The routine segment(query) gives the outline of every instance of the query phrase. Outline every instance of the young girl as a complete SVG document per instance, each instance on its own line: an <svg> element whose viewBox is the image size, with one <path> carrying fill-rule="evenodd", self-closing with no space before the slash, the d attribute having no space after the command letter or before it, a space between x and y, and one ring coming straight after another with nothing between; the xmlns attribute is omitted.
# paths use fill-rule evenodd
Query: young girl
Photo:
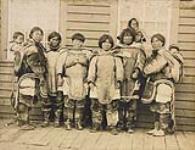
<svg viewBox="0 0 195 150"><path fill-rule="evenodd" d="M96 56L93 57L90 63L88 76L88 80L91 91L90 92L90 97L92 100L91 108L92 112L93 129L98 130L102 128L101 124L102 124L104 116L104 112L106 115L108 126L112 131L113 134L117 134L116 126L118 119L117 113L118 105L118 101L120 98L120 94L119 90L120 88L120 84L123 80L123 69L122 62L120 58L114 56L111 51L114 44L114 42L111 36L106 34L105 34L100 37L99 42L99 47L101 48Z"/></svg>
<svg viewBox="0 0 195 150"><path fill-rule="evenodd" d="M85 37L81 34L77 33L72 36L72 40L73 46L62 52L57 63L58 86L59 90L61 86L62 88L63 94L65 98L65 107L67 110L67 118L66 125L68 130L70 130L73 126L80 130L83 129L83 114L86 97L88 93L87 78L87 74L88 70L89 60L91 56L91 52L88 50L84 49L83 45L85 41ZM62 86L66 84L67 85L64 89ZM63 78L67 78L64 81ZM60 89L59 92L57 93L60 93Z"/></svg>
<svg viewBox="0 0 195 150"><path fill-rule="evenodd" d="M47 115L45 115L45 125L47 126L49 123L49 119L52 107L52 102L54 106L55 122L55 126L58 127L59 127L60 123L60 118L62 111L63 106L63 102L62 101L58 101L57 96L57 80L56 67L57 61L59 57L60 50L61 36L60 34L56 32L53 32L48 35L48 46L49 46L45 54L46 54L47 62L47 66L48 72L47 76L48 88L48 111L46 111Z"/></svg>
<svg viewBox="0 0 195 150"><path fill-rule="evenodd" d="M144 52L140 49L136 47L133 47L132 45L135 39L135 33L134 29L130 28L125 28L122 32L120 36L120 47L118 55L122 57L123 61L124 73L124 79L122 83L122 87L121 92L122 94L122 98L119 102L119 120L118 125L119 129L127 129L129 133L133 133L132 127L134 126L134 122L136 119L137 99L138 101L139 97L138 93L140 84L139 82L139 78L143 69L145 61L145 56Z"/></svg>

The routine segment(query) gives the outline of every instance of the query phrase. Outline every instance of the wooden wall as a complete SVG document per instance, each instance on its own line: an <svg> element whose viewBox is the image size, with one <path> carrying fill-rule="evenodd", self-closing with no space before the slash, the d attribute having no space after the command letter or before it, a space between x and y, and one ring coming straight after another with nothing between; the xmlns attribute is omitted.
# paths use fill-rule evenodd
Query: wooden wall
<svg viewBox="0 0 195 150"><path fill-rule="evenodd" d="M62 1L62 14L61 19L64 23L63 28L64 26L64 31L62 31L64 35L65 39L65 41L64 41L66 45L70 45L73 43L72 42L71 38L73 34L78 32L83 34L86 38L85 46L89 48L97 48L98 44L98 40L101 35L104 34L110 34L114 37L116 37L117 25L117 9L115 9L115 7L117 8L117 0L103 0L97 1L91 0L87 1L83 0L79 1L70 0L68 1Z"/></svg>
<svg viewBox="0 0 195 150"><path fill-rule="evenodd" d="M86 46L90 48L97 48L97 42L100 35L104 33L109 33L116 37L117 32L117 18L116 12L117 2L107 0L103 1L97 3L97 1L89 0L87 4L82 1L69 0L68 3L64 3L68 1L61 1L60 31L64 33L64 43L67 45L71 45L71 37L73 33L78 32L83 33L87 38L86 42ZM179 10L179 16L173 16L175 17L179 17L177 25L178 25L178 29L177 33L179 46L181 47L182 51L185 61L184 67L185 71L185 76L181 84L176 85L176 112L177 130L186 130L195 131L195 7L187 7L181 3ZM12 86L13 63L9 62L0 62L0 117L9 118L14 116L14 112L10 105L9 97L10 97ZM151 127L153 119L152 113L149 111L149 107L140 103L138 109L139 113L137 127ZM40 104L38 104L31 113L31 118L35 120L40 120L42 117L40 109ZM114 23L116 26L113 26Z"/></svg>
<svg viewBox="0 0 195 150"><path fill-rule="evenodd" d="M178 128L180 129L189 130L195 130L195 5L193 7L192 3L194 3L195 4L195 1L188 1L184 2L184 1L180 3L179 15L178 32L178 43L181 49L181 51L184 57L184 66L185 76L182 83L176 86L176 112Z"/></svg>

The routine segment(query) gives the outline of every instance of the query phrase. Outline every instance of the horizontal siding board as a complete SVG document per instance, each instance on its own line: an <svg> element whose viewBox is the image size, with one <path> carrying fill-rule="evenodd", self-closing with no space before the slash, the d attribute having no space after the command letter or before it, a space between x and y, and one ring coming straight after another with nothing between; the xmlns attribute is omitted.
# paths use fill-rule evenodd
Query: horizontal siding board
<svg viewBox="0 0 195 150"><path fill-rule="evenodd" d="M195 50L195 43L190 43L181 42L180 41L179 46L182 50ZM194 27L194 29L195 29L195 28Z"/></svg>
<svg viewBox="0 0 195 150"><path fill-rule="evenodd" d="M194 118L195 116L195 109L194 111L192 110L176 109L175 112L176 116L179 117L189 117L187 118L191 117Z"/></svg>
<svg viewBox="0 0 195 150"><path fill-rule="evenodd" d="M97 48L98 44L98 40L86 40L84 44L84 45L89 46L96 46ZM68 45L72 45L72 40L71 39L67 39L67 43Z"/></svg>
<svg viewBox="0 0 195 150"><path fill-rule="evenodd" d="M179 11L180 15L180 17L185 17L190 18L190 17L194 18L195 17L194 13L195 15L195 9L180 9L180 13Z"/></svg>
<svg viewBox="0 0 195 150"><path fill-rule="evenodd" d="M195 59L184 59L184 67L188 68L189 67L195 67Z"/></svg>
<svg viewBox="0 0 195 150"><path fill-rule="evenodd" d="M183 55L184 59L195 59L195 50L191 50L193 51L181 51L182 55Z"/></svg>
<svg viewBox="0 0 195 150"><path fill-rule="evenodd" d="M188 41L195 42L195 34L179 34L178 39L180 41L185 41L183 42Z"/></svg>
<svg viewBox="0 0 195 150"><path fill-rule="evenodd" d="M182 83L188 84L186 83L191 84L195 84L195 77L188 77L184 76L181 80L181 84Z"/></svg>
<svg viewBox="0 0 195 150"><path fill-rule="evenodd" d="M176 91L183 92L188 92L195 93L195 85L193 84L177 84L176 87Z"/></svg>
<svg viewBox="0 0 195 150"><path fill-rule="evenodd" d="M176 123L180 125L194 125L195 127L195 117L193 118L177 117L176 118Z"/></svg>
<svg viewBox="0 0 195 150"><path fill-rule="evenodd" d="M187 76L195 76L195 67L191 66L187 67L185 67L184 70L184 75ZM190 64L184 64L187 65L192 65Z"/></svg>
<svg viewBox="0 0 195 150"><path fill-rule="evenodd" d="M1 73L8 73L13 74L14 69L12 68L14 67L4 67L0 66Z"/></svg>
<svg viewBox="0 0 195 150"><path fill-rule="evenodd" d="M110 12L110 7L98 7L92 6L94 7L84 6L79 6L79 5L75 7L76 6L68 5L67 13L68 12L72 12L83 13L87 13L91 14L89 13L102 14L108 14L109 16Z"/></svg>
<svg viewBox="0 0 195 150"><path fill-rule="evenodd" d="M98 0L98 4L96 1L92 0L88 0L86 4L86 1L84 0L78 0L80 1L76 0L78 1L73 0L75 1L70 0L66 2L68 3L67 4L70 6L75 6L75 7L79 6L83 6L98 7L110 7L110 0Z"/></svg>
<svg viewBox="0 0 195 150"><path fill-rule="evenodd" d="M109 32L92 32L88 31L90 32L84 31L80 31L82 32L78 32L82 34L87 38L98 38L102 35L107 33ZM67 31L67 35L69 39L75 32L76 31Z"/></svg>
<svg viewBox="0 0 195 150"><path fill-rule="evenodd" d="M96 22L109 23L110 17L111 16L105 16L107 15L103 16L101 15L87 14L80 14L70 13L67 15L67 19L68 23L70 21L76 21L89 22L87 21Z"/></svg>
<svg viewBox="0 0 195 150"><path fill-rule="evenodd" d="M71 22L67 22L67 28L70 29L75 29L90 30L94 30L96 31L101 30L99 31L105 30L109 30L110 26L108 24L100 23L79 23Z"/></svg>
<svg viewBox="0 0 195 150"><path fill-rule="evenodd" d="M191 101L195 102L195 93L185 93L185 94L181 92L177 92L175 95L175 97L176 101L180 101L178 100L183 101Z"/></svg>
<svg viewBox="0 0 195 150"><path fill-rule="evenodd" d="M179 21L179 25L194 25L195 27L195 17L193 18L181 18L180 16Z"/></svg>
<svg viewBox="0 0 195 150"><path fill-rule="evenodd" d="M178 109L184 109L191 110L195 110L195 102L189 101L176 101L175 103L175 107Z"/></svg>
<svg viewBox="0 0 195 150"><path fill-rule="evenodd" d="M195 33L195 26L179 26L179 33L191 33L189 34Z"/></svg>

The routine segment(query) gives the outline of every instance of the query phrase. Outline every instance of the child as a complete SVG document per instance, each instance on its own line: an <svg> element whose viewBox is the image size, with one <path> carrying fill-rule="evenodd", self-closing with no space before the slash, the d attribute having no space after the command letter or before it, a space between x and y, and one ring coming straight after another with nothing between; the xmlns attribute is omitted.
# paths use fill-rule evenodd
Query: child
<svg viewBox="0 0 195 150"><path fill-rule="evenodd" d="M67 120L66 122L67 130L70 130L73 126L80 130L84 129L83 128L83 114L85 102L86 95L88 94L87 80L87 76L89 61L91 54L91 52L83 48L83 45L85 41L85 37L81 34L77 33L72 36L72 40L73 46L62 52L57 63L58 88L59 97L65 97L65 107L67 111ZM67 85L64 89L63 85ZM63 78L67 78L64 81ZM60 86L62 90L60 92ZM63 90L63 95L62 93Z"/></svg>
<svg viewBox="0 0 195 150"><path fill-rule="evenodd" d="M113 134L117 134L116 126L118 119L117 113L118 105L118 101L120 98L120 94L119 90L121 81L122 83L123 77L123 69L122 62L120 58L114 56L111 51L114 44L114 42L111 36L106 34L105 34L100 37L99 42L99 47L101 48L97 55L93 57L90 63L88 76L88 80L90 88L90 97L92 100L91 108L92 112L93 129L98 130L102 128L101 124L102 124L104 116L104 112L106 115L108 126L112 131Z"/></svg>
<svg viewBox="0 0 195 150"><path fill-rule="evenodd" d="M47 51L46 50L47 66L48 73L47 73L48 91L48 99L46 103L45 101L44 112L44 126L48 126L49 124L49 119L51 112L52 106L52 102L55 107L54 109L55 119L55 127L59 127L60 125L60 118L62 111L63 102L61 101L57 101L57 79L56 68L57 60L59 57L60 46L61 40L61 36L60 34L56 32L53 32L49 34L48 39L48 45L49 47Z"/></svg>
<svg viewBox="0 0 195 150"><path fill-rule="evenodd" d="M8 49L8 59L10 60L14 60L14 53L17 51L21 50L23 48L24 38L24 34L20 32L15 32L13 35L13 39L14 40L10 41Z"/></svg>
<svg viewBox="0 0 195 150"><path fill-rule="evenodd" d="M123 61L124 73L124 79L122 83L122 88L121 90L122 94L122 98L119 102L119 117L118 128L124 130L122 129L127 129L129 134L133 132L134 121L136 120L137 99L139 99L139 97L138 93L140 84L139 82L139 78L143 69L145 61L145 53L140 49L136 47L133 47L132 45L135 39L135 30L131 28L127 28L122 31L122 32L120 36L120 47L118 55L122 57Z"/></svg>

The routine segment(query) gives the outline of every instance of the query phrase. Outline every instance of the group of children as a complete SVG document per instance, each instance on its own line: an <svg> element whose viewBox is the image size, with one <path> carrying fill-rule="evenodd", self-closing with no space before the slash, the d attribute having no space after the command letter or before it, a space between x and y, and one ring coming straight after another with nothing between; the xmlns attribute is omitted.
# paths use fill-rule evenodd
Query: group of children
<svg viewBox="0 0 195 150"><path fill-rule="evenodd" d="M84 47L85 37L80 33L75 33L72 37L72 47L60 47L61 37L59 33L53 31L48 37L48 47L44 48L41 42L43 35L43 31L38 26L32 29L29 37L30 39L27 44L23 44L24 35L19 32L14 33L11 49L15 54L15 72L18 77L18 92L14 102L20 126L28 123L29 117L29 110L36 101L40 99L44 116L43 127L49 126L51 112L53 109L54 115L54 123L56 127L60 126L61 120L65 121L66 130L69 130L74 127L80 130L85 126L84 121L89 114L85 112L92 112L90 117L92 121L91 131L95 131L107 129L112 131L110 133L116 134L120 131L126 131L133 134L133 128L135 125L137 114L137 102L143 98L147 103L149 99L152 99L151 103L151 109L155 114L155 129L147 133L157 136L162 136L169 130L173 131L174 117L174 84L176 81L174 74L178 75L178 71L182 68L175 69L174 65L183 63L182 57L177 46L172 46L170 52L164 48L165 42L164 36L160 34L152 35L151 42L153 48L152 55L147 58L144 50L143 43L147 40L139 29L139 25L137 20L134 18L130 20L127 28L123 30L117 38L120 44L115 44L113 38L107 34L103 34L99 39L98 44L99 50L89 50ZM149 82L152 88L148 88ZM162 93L162 90L166 90L166 93ZM152 93L153 97L147 93Z"/></svg>

